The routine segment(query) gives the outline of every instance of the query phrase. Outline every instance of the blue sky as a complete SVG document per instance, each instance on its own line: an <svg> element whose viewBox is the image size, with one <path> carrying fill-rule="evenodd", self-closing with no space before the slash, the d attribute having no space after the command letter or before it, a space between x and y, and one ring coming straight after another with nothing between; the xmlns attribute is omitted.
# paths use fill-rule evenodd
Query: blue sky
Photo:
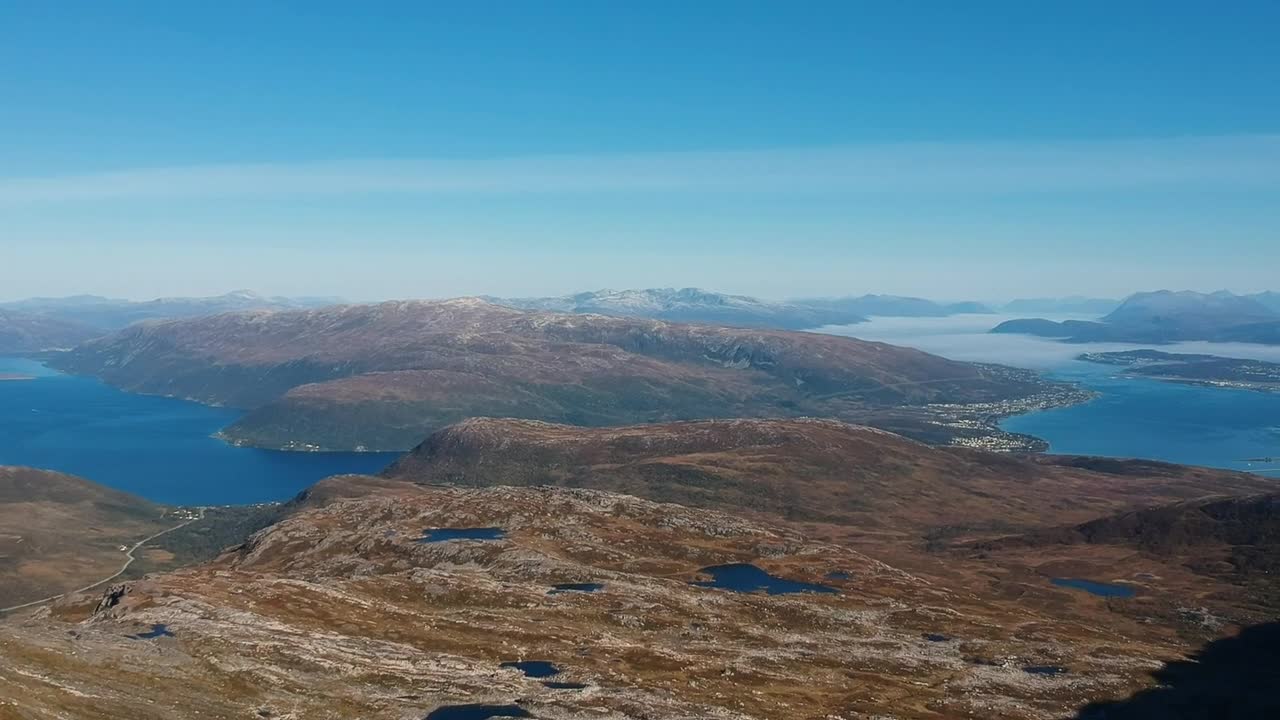
<svg viewBox="0 0 1280 720"><path fill-rule="evenodd" d="M214 3L0 3L0 297L87 292L135 297L213 293L239 287L284 294L338 294L354 298L553 293L600 287L691 285L770 296L880 292L991 299L1037 294L1119 294L1158 287L1275 289L1280 253L1280 56L1273 34L1280 21L1277 3L738 2Z"/></svg>

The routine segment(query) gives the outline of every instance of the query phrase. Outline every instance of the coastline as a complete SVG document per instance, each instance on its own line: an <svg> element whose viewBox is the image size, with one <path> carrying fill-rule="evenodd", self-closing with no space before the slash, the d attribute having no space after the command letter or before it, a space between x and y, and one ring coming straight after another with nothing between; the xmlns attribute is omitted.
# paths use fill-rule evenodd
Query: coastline
<svg viewBox="0 0 1280 720"><path fill-rule="evenodd" d="M1002 422L1011 417L1087 403L1101 396L1101 392L1085 387L1077 382L1051 378L1039 371L996 364L973 363L1006 380L1014 380L1038 386L1038 390L1022 397L982 403L960 404L936 404L925 406L936 416L931 422L948 430L954 436L943 444L997 452L1046 452L1049 448L1049 441L1034 435L1009 431L1000 426Z"/></svg>
<svg viewBox="0 0 1280 720"><path fill-rule="evenodd" d="M1123 372L1119 374L1127 377L1149 379L1165 382L1202 387L1247 390L1255 392L1272 393L1280 393L1280 384L1274 383L1261 383L1224 379L1204 379L1173 376L1156 375L1132 372Z"/></svg>
<svg viewBox="0 0 1280 720"><path fill-rule="evenodd" d="M1258 392L1280 392L1280 364L1263 360L1231 357L1202 353L1173 353L1144 349L1127 351L1089 352L1078 355L1077 360L1104 366L1118 367L1122 377L1147 379L1202 387L1246 390Z"/></svg>
<svg viewBox="0 0 1280 720"><path fill-rule="evenodd" d="M955 437L947 444L981 450L1016 453L1029 452L1036 453L1047 452L1050 442L1038 436L1006 430L999 424L1005 420L1015 416L1073 406L1089 402L1101 396L1100 392L1077 386L1063 389L1052 389L1020 399L970 405L938 405L929 407L939 411L945 419L934 422L955 432Z"/></svg>

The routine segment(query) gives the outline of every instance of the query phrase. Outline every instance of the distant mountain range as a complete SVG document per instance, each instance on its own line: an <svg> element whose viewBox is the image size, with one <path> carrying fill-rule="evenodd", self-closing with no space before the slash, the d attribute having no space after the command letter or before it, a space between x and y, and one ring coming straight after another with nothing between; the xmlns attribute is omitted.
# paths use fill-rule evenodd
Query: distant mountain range
<svg viewBox="0 0 1280 720"><path fill-rule="evenodd" d="M576 313L587 313L733 326L781 329L811 329L829 325L844 325L862 322L873 316L910 317L940 317L964 313L993 313L990 308L978 302L941 303L921 298L884 295L866 295L853 297L796 299L778 302L708 291L696 288L657 288L632 290L602 290L562 296L523 298L483 298L494 303L521 309Z"/></svg>
<svg viewBox="0 0 1280 720"><path fill-rule="evenodd" d="M1074 342L1102 342L1161 343L1185 341L1235 342L1280 344L1280 311L1273 307L1277 294L1271 293L1243 296L1224 291L1207 293L1162 291L1134 294L1098 321L1055 321L1037 318L1010 320L995 327L991 332L1028 334Z"/></svg>
<svg viewBox="0 0 1280 720"><path fill-rule="evenodd" d="M1060 298L1033 298L1015 299L999 307L1001 312L1012 314L1032 313L1047 314L1073 314L1101 316L1114 310L1121 304L1121 300L1078 296L1071 296Z"/></svg>
<svg viewBox="0 0 1280 720"><path fill-rule="evenodd" d="M1272 291L1267 291L1247 296L1259 303L1272 310L1280 313L1280 292Z"/></svg>
<svg viewBox="0 0 1280 720"><path fill-rule="evenodd" d="M869 294L858 296L771 301L692 288L653 288L632 290L601 290L561 296L522 298L483 297L488 302L521 310L600 315L747 328L797 330L861 323L872 317L937 318L960 314L1039 312L1050 315L1107 313L1097 321L1026 318L1002 322L992 332L1029 334L1076 342L1103 341L1154 343L1194 340L1280 343L1280 292L1266 292L1249 295L1162 291L1136 294L1123 301L1082 297L1020 299L994 306L974 301L940 302L917 297ZM141 321L205 317L229 312L306 310L342 304L336 297L270 297L243 290L212 297L174 297L134 301L87 295L57 298L36 298L0 303L0 353L21 353L68 348Z"/></svg>
<svg viewBox="0 0 1280 720"><path fill-rule="evenodd" d="M55 349L68 349L103 333L99 330L81 323L38 314L0 308L0 354L23 353Z"/></svg>
<svg viewBox="0 0 1280 720"><path fill-rule="evenodd" d="M829 325L841 325L863 322L867 318L858 312L835 308L819 308L798 303L765 301L752 297L711 292L695 288L667 289L605 290L586 292L563 296L531 298L484 298L494 303L520 309L575 313L585 313L733 326L781 329L806 329Z"/></svg>
<svg viewBox="0 0 1280 720"><path fill-rule="evenodd" d="M196 317L234 311L303 309L341 303L340 298L320 297L291 298L261 296L246 289L212 297L173 297L144 301L134 301L89 295L55 298L33 298L0 304L0 311L7 310L72 325L107 331L117 330L142 320Z"/></svg>
<svg viewBox="0 0 1280 720"><path fill-rule="evenodd" d="M901 296L868 294L854 297L805 299L792 301L802 306L854 313L869 316L898 317L943 317L956 314L976 313L987 314L995 312L990 308L982 303L971 301L942 303L922 298Z"/></svg>

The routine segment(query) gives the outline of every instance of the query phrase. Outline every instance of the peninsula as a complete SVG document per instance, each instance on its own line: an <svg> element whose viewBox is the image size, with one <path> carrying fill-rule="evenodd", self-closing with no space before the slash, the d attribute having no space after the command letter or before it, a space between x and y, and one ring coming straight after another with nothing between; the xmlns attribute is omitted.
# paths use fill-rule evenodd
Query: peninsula
<svg viewBox="0 0 1280 720"><path fill-rule="evenodd" d="M1165 381L1216 387L1225 387L1274 392L1280 392L1280 364L1257 360L1230 358L1204 354L1182 354L1148 350L1085 353L1078 356L1079 360L1122 367L1125 375L1147 377Z"/></svg>

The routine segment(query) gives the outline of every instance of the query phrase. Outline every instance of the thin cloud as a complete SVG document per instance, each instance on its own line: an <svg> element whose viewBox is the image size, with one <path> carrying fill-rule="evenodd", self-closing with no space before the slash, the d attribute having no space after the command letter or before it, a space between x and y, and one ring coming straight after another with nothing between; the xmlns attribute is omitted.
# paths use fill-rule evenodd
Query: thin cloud
<svg viewBox="0 0 1280 720"><path fill-rule="evenodd" d="M0 205L25 205L87 201L374 194L434 195L647 192L688 193L708 192L857 193L898 192L991 193L1162 188L1179 186L1280 187L1280 135L1234 136L1049 143L919 143L748 151L540 156L482 159L367 160L279 164L208 165L126 170L94 174L0 178Z"/></svg>

